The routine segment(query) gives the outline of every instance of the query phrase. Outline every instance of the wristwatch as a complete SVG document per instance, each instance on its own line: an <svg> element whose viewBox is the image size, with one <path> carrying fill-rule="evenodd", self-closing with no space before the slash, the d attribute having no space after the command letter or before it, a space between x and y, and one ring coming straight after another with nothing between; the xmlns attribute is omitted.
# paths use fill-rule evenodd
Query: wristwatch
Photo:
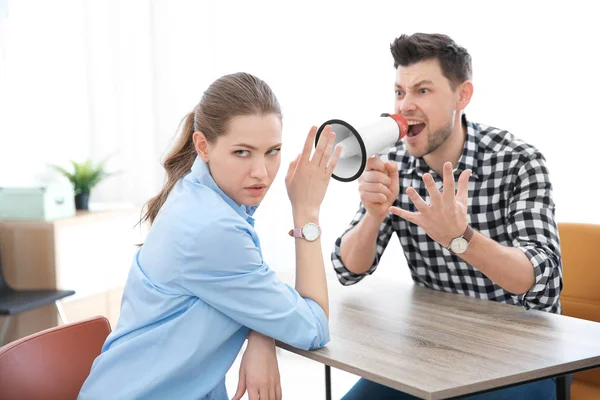
<svg viewBox="0 0 600 400"><path fill-rule="evenodd" d="M319 226L315 223L309 222L301 228L294 228L289 231L289 235L296 238L303 238L306 240L311 242L316 240L319 238L321 231Z"/></svg>
<svg viewBox="0 0 600 400"><path fill-rule="evenodd" d="M466 251L468 247L473 236L474 231L468 224L465 232L459 237L452 239L447 249L454 254L460 254Z"/></svg>

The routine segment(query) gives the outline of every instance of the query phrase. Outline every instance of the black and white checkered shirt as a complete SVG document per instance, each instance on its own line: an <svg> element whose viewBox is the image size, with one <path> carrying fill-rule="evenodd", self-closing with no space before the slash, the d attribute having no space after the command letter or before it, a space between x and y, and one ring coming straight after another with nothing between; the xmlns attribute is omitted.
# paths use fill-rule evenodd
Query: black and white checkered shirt
<svg viewBox="0 0 600 400"><path fill-rule="evenodd" d="M463 115L463 122L467 127L467 138L454 175L456 180L463 170L472 169L472 175L469 181L469 223L474 229L503 245L520 248L529 258L534 267L535 284L527 293L519 295L510 293L494 283L478 270L434 241L418 226L389 213L380 228L377 243L377 253L371 268L363 274L354 274L344 266L340 253L340 246L343 236L337 239L331 258L339 280L344 285L353 285L374 272L393 232L398 236L414 281L421 286L521 306L527 309L537 309L557 313L561 312L559 297L562 286L562 270L559 240L554 215L555 206L552 197L552 189L543 155L534 147L515 137L510 132L468 121ZM429 196L422 180L423 175L428 172L433 176L438 188L442 188L442 178L429 168L423 159L411 156L406 150L403 142L398 142L382 160L395 161L399 170L400 186L399 196L394 205L409 211L417 211L405 191L411 185L425 201L429 203ZM359 222L366 212L363 204L344 234Z"/></svg>

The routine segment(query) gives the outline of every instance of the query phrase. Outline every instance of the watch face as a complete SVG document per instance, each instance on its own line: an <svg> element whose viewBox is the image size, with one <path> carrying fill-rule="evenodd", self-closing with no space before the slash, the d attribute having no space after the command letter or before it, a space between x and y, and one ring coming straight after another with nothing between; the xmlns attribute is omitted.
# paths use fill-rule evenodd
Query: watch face
<svg viewBox="0 0 600 400"><path fill-rule="evenodd" d="M307 223L302 229L303 237L309 241L313 241L316 240L319 236L319 229L317 225L313 223Z"/></svg>
<svg viewBox="0 0 600 400"><path fill-rule="evenodd" d="M463 253L467 249L468 245L468 243L466 239L462 238L455 238L451 243L450 247L451 251L457 254Z"/></svg>

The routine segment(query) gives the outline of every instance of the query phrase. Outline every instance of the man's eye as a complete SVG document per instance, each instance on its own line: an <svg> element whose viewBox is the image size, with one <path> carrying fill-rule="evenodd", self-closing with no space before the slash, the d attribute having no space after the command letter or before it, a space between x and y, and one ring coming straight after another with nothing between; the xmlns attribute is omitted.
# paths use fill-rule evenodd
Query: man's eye
<svg viewBox="0 0 600 400"><path fill-rule="evenodd" d="M402 96L403 94L403 92L399 90L396 90L395 92L396 96Z"/></svg>
<svg viewBox="0 0 600 400"><path fill-rule="evenodd" d="M247 150L239 150L235 151L235 154L241 157L246 157L249 153L249 151Z"/></svg>
<svg viewBox="0 0 600 400"><path fill-rule="evenodd" d="M430 90L426 88L422 88L418 91L422 94L424 94L430 92Z"/></svg>

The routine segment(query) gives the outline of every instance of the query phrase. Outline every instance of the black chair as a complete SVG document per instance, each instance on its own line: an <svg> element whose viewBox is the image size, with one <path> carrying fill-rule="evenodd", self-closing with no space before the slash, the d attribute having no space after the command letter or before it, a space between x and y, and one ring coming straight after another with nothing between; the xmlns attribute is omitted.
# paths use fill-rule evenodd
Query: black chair
<svg viewBox="0 0 600 400"><path fill-rule="evenodd" d="M29 290L16 290L10 287L4 278L2 270L2 262L0 257L0 316L5 316L5 321L0 332L0 348L3 344L11 322L11 318L13 315L54 303L57 309L59 318L63 324L67 323L63 308L60 303L61 299L75 294L74 290L55 290L51 289Z"/></svg>

